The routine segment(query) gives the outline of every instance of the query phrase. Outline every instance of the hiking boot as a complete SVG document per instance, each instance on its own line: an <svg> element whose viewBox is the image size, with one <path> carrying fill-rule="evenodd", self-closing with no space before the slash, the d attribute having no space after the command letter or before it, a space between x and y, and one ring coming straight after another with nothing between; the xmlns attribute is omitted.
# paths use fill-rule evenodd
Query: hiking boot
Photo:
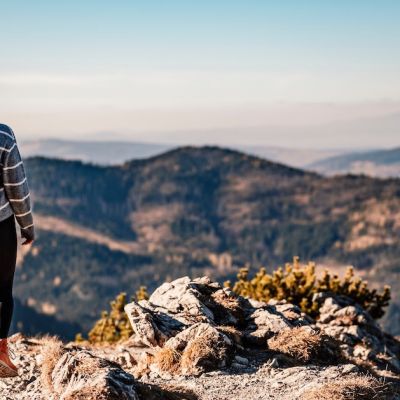
<svg viewBox="0 0 400 400"><path fill-rule="evenodd" d="M18 370L16 366L14 365L9 356L10 352L12 355L12 351L8 348L7 339L2 339L4 340L0 340L0 378L14 377L18 376Z"/></svg>

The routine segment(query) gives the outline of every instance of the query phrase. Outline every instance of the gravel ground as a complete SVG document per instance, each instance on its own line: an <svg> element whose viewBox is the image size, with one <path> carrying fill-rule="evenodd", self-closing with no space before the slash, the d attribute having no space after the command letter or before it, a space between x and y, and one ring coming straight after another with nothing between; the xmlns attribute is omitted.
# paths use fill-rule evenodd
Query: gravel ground
<svg viewBox="0 0 400 400"><path fill-rule="evenodd" d="M301 400L303 393L309 389L315 388L329 381L335 381L342 377L357 373L359 368L351 364L324 367L315 365L300 366L283 368L276 365L281 361L275 359L265 362L265 355L257 354L250 357L247 365L236 364L236 367L227 370L210 372L197 377L177 377L161 378L150 372L148 376L138 380L143 384L147 384L167 390L172 390L181 394L172 398L178 400ZM15 335L11 340L11 347L16 354L15 363L19 366L20 376L0 380L0 400L59 400L45 395L40 378L41 369L40 367L42 343L40 339L32 338L25 338L20 335ZM120 360L121 365L127 358L127 349L122 346L103 348L92 348L91 351L99 356L113 360ZM164 400L168 397L150 397L143 400ZM194 396L184 395L185 391L193 392ZM129 367L122 365L124 369L129 372ZM400 400L400 396L395 399Z"/></svg>
<svg viewBox="0 0 400 400"><path fill-rule="evenodd" d="M170 379L150 378L142 381L163 386L174 385L191 391L203 400L300 400L306 390L317 387L327 382L357 371L357 368L350 364L328 367L309 366L305 367L277 368L263 367L256 370L250 369L243 371L232 369L228 371L217 371L203 374L199 377L181 377Z"/></svg>

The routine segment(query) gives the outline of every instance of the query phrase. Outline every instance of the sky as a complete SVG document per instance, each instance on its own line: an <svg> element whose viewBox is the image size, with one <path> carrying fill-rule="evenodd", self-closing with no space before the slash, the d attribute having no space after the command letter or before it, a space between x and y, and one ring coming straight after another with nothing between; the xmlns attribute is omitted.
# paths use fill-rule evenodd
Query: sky
<svg viewBox="0 0 400 400"><path fill-rule="evenodd" d="M0 1L1 18L0 31L0 120L11 125L22 139L61 138L100 140L136 140L154 142L196 144L210 143L302 147L391 147L400 145L400 1L394 0L268 0L138 1L41 1Z"/></svg>

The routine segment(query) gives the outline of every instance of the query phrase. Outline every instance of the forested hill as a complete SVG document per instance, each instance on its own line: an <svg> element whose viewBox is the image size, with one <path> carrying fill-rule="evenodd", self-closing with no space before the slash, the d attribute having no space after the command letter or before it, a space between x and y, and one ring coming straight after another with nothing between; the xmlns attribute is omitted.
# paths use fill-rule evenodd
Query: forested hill
<svg viewBox="0 0 400 400"><path fill-rule="evenodd" d="M395 283L400 269L400 180L349 176L326 178L234 151L213 147L183 147L146 160L137 160L113 167L99 167L78 162L39 158L28 159L26 163L33 195L40 238L23 260L16 286L17 297L37 310L49 314L63 322L78 323L85 330L114 295L124 289L130 293L141 284L147 284L150 288L167 279L186 274L197 275L207 272L220 279L233 276L238 266L248 263L256 267L262 264L272 267L291 259L295 255L329 264L353 264L364 271L371 281Z"/></svg>
<svg viewBox="0 0 400 400"><path fill-rule="evenodd" d="M187 147L171 151L162 155L144 160L136 160L117 167L101 167L74 161L63 161L54 159L34 158L27 161L30 182L35 198L35 210L40 213L66 218L115 237L132 240L134 235L139 234L135 220L153 207L166 208L168 221L187 223L192 226L195 234L198 228L202 232L207 227L211 234L217 228L218 222L207 217L217 216L219 206L225 199L223 191L231 187L233 194L224 193L230 197L243 190L236 186L244 179L252 179L251 185L264 184L274 187L274 181L284 185L283 179L289 181L298 176L307 177L305 172L232 151L215 148L191 148ZM177 207L183 212L175 212ZM245 189L243 194L249 191ZM171 219L173 212L175 217Z"/></svg>

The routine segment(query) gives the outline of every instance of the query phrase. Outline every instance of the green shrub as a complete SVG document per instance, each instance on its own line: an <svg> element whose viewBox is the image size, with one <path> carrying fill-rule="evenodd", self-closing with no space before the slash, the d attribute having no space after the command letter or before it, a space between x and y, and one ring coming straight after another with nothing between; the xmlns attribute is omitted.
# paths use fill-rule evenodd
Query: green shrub
<svg viewBox="0 0 400 400"><path fill-rule="evenodd" d="M370 313L372 317L376 319L382 317L390 300L390 288L386 285L381 293L374 289L370 289L367 282L355 276L353 268L349 267L342 279L326 270L319 279L316 274L315 264L311 262L303 266L299 263L299 258L295 257L292 263L287 263L284 269L280 267L271 274L266 273L266 268L262 268L250 279L248 267L241 269L237 276L237 280L232 287L229 281L225 285L231 287L235 293L250 298L261 301L267 301L271 299L286 300L291 303L298 305L304 312L314 317L318 316L318 304L312 301L314 293L329 292L333 294L348 296Z"/></svg>
<svg viewBox="0 0 400 400"><path fill-rule="evenodd" d="M127 315L124 310L124 308L127 303L127 297L126 293L120 293L110 304L110 312L104 311L101 313L101 317L94 325L88 335L88 341L93 344L114 343L128 339L132 335L133 331ZM144 300L149 298L146 288L147 287L141 286L134 296L133 295L132 300ZM85 341L81 334L76 334L76 341Z"/></svg>

